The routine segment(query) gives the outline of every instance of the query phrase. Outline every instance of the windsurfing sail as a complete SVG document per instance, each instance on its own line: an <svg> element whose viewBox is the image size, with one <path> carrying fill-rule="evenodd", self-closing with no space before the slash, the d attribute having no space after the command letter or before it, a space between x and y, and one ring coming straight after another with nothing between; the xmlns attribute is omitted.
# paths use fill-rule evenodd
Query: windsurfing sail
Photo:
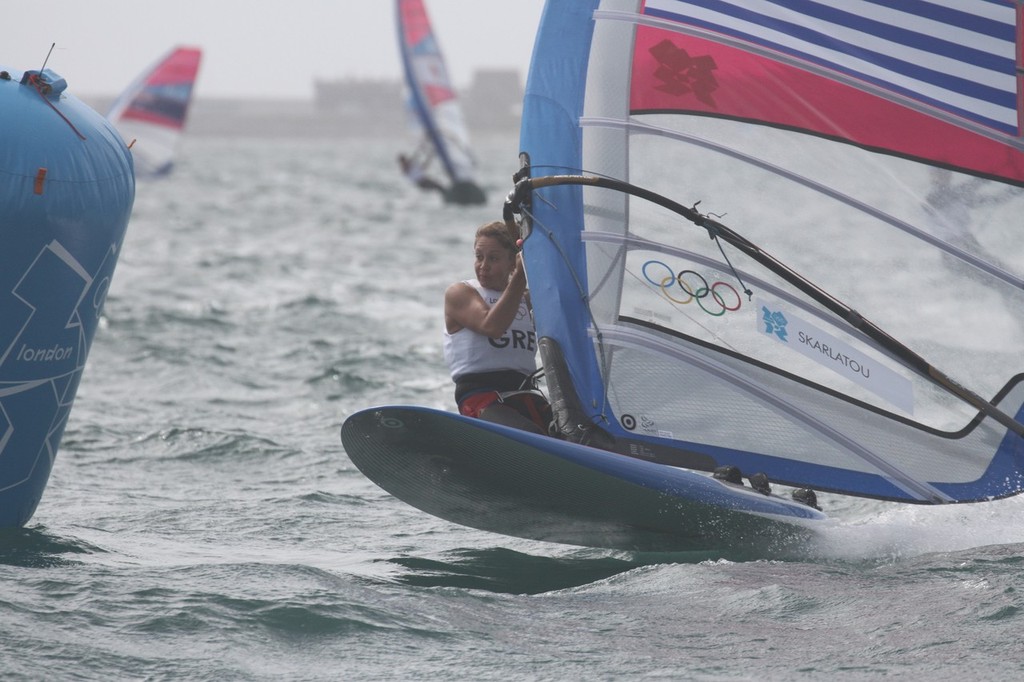
<svg viewBox="0 0 1024 682"><path fill-rule="evenodd" d="M406 103L411 127L418 141L416 149L405 159L418 178L426 177L436 160L449 184L442 189L446 200L455 203L477 204L485 202L485 196L476 179L476 162L471 150L468 129L441 51L433 31L423 0L396 0L397 30L406 87Z"/></svg>
<svg viewBox="0 0 1024 682"><path fill-rule="evenodd" d="M132 148L136 171L139 175L157 175L167 173L172 168L178 143L184 129L201 60L201 50L193 47L177 47L172 49L136 79L114 103L107 116Z"/></svg>
<svg viewBox="0 0 1024 682"><path fill-rule="evenodd" d="M917 503L983 501L1024 492L1024 238L1024 166L1021 8L1014 0L854 0L842 4L789 0L754 3L726 0L548 0L539 28L524 100L521 142L524 175L506 207L530 229L524 251L547 381L563 433L634 457L705 470L724 465L766 474L772 482L850 495Z"/></svg>

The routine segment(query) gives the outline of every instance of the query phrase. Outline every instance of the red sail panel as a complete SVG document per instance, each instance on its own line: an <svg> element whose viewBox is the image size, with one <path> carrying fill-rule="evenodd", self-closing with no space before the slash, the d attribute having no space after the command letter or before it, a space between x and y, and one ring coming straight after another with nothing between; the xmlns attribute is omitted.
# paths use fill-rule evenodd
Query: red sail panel
<svg viewBox="0 0 1024 682"><path fill-rule="evenodd" d="M876 150L1024 184L1024 152L996 139L950 121L950 114L945 120L852 85L779 61L718 42L641 26L637 31L630 104L631 112L674 112L743 120L829 137Z"/></svg>

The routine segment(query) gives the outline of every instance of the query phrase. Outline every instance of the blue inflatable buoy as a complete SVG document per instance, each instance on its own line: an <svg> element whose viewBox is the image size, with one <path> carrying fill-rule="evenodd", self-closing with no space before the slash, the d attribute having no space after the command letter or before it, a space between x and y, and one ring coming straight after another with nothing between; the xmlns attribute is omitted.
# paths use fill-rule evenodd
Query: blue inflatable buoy
<svg viewBox="0 0 1024 682"><path fill-rule="evenodd" d="M66 81L50 70L18 72L0 69L0 304L0 527L21 527L31 519L46 486L69 415L127 227L135 195L135 181L131 155L118 133L104 118L66 91Z"/></svg>

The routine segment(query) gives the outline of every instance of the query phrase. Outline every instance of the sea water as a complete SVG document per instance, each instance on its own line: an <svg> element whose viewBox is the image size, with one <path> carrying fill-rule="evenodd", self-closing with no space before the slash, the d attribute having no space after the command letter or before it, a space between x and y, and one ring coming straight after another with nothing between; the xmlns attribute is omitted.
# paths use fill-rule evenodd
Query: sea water
<svg viewBox="0 0 1024 682"><path fill-rule="evenodd" d="M171 177L139 184L134 214L71 418L42 502L27 528L0 533L0 679L334 680L807 679L1019 679L1024 672L1024 499L934 508L822 497L833 527L807 555L786 561L604 551L513 539L454 525L410 508L365 479L344 454L338 430L347 415L371 405L399 402L452 410L452 389L441 358L441 304L446 284L471 275L473 230L498 217L516 167L516 134L512 131L475 139L490 200L481 207L452 207L407 185L398 173L396 139L301 140L189 138Z"/></svg>

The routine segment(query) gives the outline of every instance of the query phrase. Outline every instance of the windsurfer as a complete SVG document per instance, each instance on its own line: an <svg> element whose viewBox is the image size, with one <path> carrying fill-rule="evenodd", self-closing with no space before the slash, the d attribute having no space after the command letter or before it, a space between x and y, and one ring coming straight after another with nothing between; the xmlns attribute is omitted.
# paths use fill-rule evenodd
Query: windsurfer
<svg viewBox="0 0 1024 682"><path fill-rule="evenodd" d="M455 385L455 398L461 414L545 434L551 422L551 407L534 384L537 345L524 266L517 245L518 231L513 224L496 221L481 226L477 231L474 242L476 279L457 282L449 286L445 293L444 312L445 319L444 354Z"/></svg>
<svg viewBox="0 0 1024 682"><path fill-rule="evenodd" d="M445 194L446 188L440 183L426 174L424 164L416 158L408 156L404 154L399 154L398 161L402 171L410 181L418 187L425 190L434 190Z"/></svg>

